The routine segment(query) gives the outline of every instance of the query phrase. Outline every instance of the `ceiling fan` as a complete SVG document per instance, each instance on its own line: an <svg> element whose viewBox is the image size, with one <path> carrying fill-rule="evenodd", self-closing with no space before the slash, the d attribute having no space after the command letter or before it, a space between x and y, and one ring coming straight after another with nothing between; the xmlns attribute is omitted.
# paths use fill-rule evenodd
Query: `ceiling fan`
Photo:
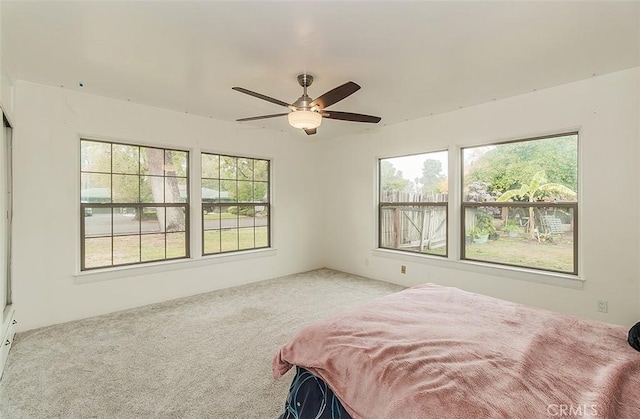
<svg viewBox="0 0 640 419"><path fill-rule="evenodd" d="M291 112L236 119L240 122L257 120L278 117L287 115L290 125L296 128L303 129L307 135L315 135L321 123L323 118L357 122L376 123L380 121L380 117L347 112L333 111L326 108L346 98L360 89L360 85L350 81L327 92L314 100L307 93L307 88L313 83L313 76L306 74L297 75L298 82L303 88L303 95L294 102L290 104L274 98L239 87L233 87L232 89L269 102L289 108Z"/></svg>

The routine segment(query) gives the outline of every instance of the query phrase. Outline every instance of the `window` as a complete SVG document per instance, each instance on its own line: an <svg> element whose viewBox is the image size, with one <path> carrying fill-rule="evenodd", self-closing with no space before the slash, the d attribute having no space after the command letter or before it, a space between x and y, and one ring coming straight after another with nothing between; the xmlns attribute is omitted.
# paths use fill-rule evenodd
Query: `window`
<svg viewBox="0 0 640 419"><path fill-rule="evenodd" d="M268 160L202 153L202 199L203 255L214 254L252 249L265 248L270 246L270 164Z"/></svg>
<svg viewBox="0 0 640 419"><path fill-rule="evenodd" d="M464 237L461 248L462 259L479 261L573 274L577 274L577 248L578 174L577 169L578 133L560 135L485 146L464 148L462 152L463 168L462 224L461 230Z"/></svg>
<svg viewBox="0 0 640 419"><path fill-rule="evenodd" d="M81 270L85 270L189 257L188 243L189 201L188 152L184 151L82 139L81 147Z"/></svg>
<svg viewBox="0 0 640 419"><path fill-rule="evenodd" d="M448 170L448 152L442 151L409 156L379 159L379 232L378 247L383 248L443 256L447 256Z"/></svg>

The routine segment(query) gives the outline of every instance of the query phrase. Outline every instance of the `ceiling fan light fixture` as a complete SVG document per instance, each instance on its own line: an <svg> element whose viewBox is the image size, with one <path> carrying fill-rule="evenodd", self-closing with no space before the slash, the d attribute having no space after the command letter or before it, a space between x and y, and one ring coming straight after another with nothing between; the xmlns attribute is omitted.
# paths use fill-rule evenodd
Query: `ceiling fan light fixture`
<svg viewBox="0 0 640 419"><path fill-rule="evenodd" d="M289 124L295 128L302 129L314 129L320 126L322 121L322 116L320 113L307 110L298 110L300 111L295 111L288 114L288 118Z"/></svg>

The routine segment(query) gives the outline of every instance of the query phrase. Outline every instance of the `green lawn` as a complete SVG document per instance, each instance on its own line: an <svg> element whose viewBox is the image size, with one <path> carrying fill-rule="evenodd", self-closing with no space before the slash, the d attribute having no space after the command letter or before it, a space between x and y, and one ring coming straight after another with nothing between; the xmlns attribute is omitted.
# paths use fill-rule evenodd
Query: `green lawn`
<svg viewBox="0 0 640 419"><path fill-rule="evenodd" d="M185 249L186 233L167 233L165 238L165 234L154 234L123 236L105 237L85 238L85 264L87 268L135 263L183 257L186 256Z"/></svg>
<svg viewBox="0 0 640 419"><path fill-rule="evenodd" d="M246 218L246 216L242 215L233 214L228 212L223 212L225 213L209 213L204 215L204 220L212 220L227 219Z"/></svg>
<svg viewBox="0 0 640 419"><path fill-rule="evenodd" d="M205 231L203 247L205 254L224 252L236 250L248 249L268 246L268 230L266 226L252 228L254 227L234 229L212 230Z"/></svg>
<svg viewBox="0 0 640 419"><path fill-rule="evenodd" d="M523 266L570 273L574 272L573 261L573 245L571 241L563 238L552 241L544 241L540 242L522 237L515 238L501 237L497 240L491 240L482 244L466 244L466 258L475 260Z"/></svg>
<svg viewBox="0 0 640 419"><path fill-rule="evenodd" d="M85 268L91 268L159 260L165 259L165 234L148 234L140 236L114 236L113 240L109 237L86 238L85 243ZM264 247L268 247L268 227L254 227L205 231L203 247L205 255L231 251ZM185 233L167 233L166 238L166 259L185 257Z"/></svg>
<svg viewBox="0 0 640 419"><path fill-rule="evenodd" d="M543 269L570 273L574 273L573 258L573 244L570 235L554 237L545 241L532 240L525 236L517 237L509 237L502 235L496 240L489 240L484 244L467 243L465 249L465 258L471 260L500 263L510 265ZM434 255L446 255L446 247L435 249L425 249L422 253ZM418 251L417 247L412 249L412 251Z"/></svg>

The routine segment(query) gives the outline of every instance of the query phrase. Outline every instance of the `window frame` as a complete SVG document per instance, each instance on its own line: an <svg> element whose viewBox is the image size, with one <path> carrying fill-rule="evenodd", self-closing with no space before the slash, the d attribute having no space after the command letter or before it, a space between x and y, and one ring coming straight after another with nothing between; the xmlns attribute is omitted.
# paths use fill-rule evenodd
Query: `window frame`
<svg viewBox="0 0 640 419"><path fill-rule="evenodd" d="M460 216L460 259L464 260L497 265L527 269L545 272L550 272L578 276L578 202L486 202L477 202L461 201ZM539 208L550 208L571 209L573 222L573 272L543 268L524 265L512 264L504 262L491 261L480 259L475 259L471 257L466 257L465 222L466 208L476 208L479 207L489 207L502 208L506 207Z"/></svg>
<svg viewBox="0 0 640 419"><path fill-rule="evenodd" d="M251 181L254 185L257 182L266 183L266 202L248 202L244 201L224 202L213 203L204 201L201 196L200 215L201 225L200 229L201 243L201 257L214 257L223 255L238 254L259 250L272 249L272 208L271 204L272 194L272 177L271 173L272 167L272 163L271 159L258 157L244 156L205 151L200 151L200 172L201 190L205 181L210 180L216 180L220 181L224 180L237 182L242 181L247 181L238 178L237 173L234 179L221 177L221 165L218 166L218 178L204 177L203 155L214 156L238 159L252 160L255 168L255 161L263 161L267 163L266 174L267 180L255 180L255 170ZM223 231L222 225L217 229L206 229L205 224L205 207L254 207L254 215L256 207L266 207L267 211L266 220L266 235L267 243L263 246L255 246L256 228L262 226L257 226L254 219L253 227L254 239L254 246L250 247L240 248L240 229L250 227L240 227L239 223L234 227L238 232L238 248L229 250L222 250L222 240L220 240L220 251L216 252L206 252L205 239L205 233L208 231Z"/></svg>
<svg viewBox="0 0 640 419"><path fill-rule="evenodd" d="M79 211L80 221L80 273L96 272L120 268L187 259L191 259L191 238L190 234L191 224L190 218L191 202L190 188L191 184L191 151L174 147L169 148L160 146L107 140L85 137L79 137L79 148L80 152L79 183L79 189L80 207ZM113 201L113 175L138 176L138 183L144 175L140 173L140 157L138 161L138 174L113 173L113 155L111 153L109 172L86 171L82 169L82 142L90 142L110 145L113 154L113 145L162 150L163 152L172 151L186 153L185 163L186 161L185 176L151 175L164 178L171 177L186 179L186 197L185 202L118 202L100 203L82 202L82 173L105 174L111 175L110 200ZM140 229L136 235L131 233L123 234L114 234L112 222L110 235L100 236L111 240L111 264L93 267L86 267L86 230L85 221L87 208L109 208L113 219L113 208L134 208L141 211L145 208L184 208L184 231L176 231L175 233L184 232L185 255L176 257L167 257L167 235L175 232L165 230L164 232L143 233ZM114 250L113 242L115 237L137 236L140 242L144 235L164 234L164 248L165 258L142 261L142 246L139 247L139 262L113 264Z"/></svg>
<svg viewBox="0 0 640 419"><path fill-rule="evenodd" d="M566 130L560 130L537 136L499 141L478 143L466 145L450 145L447 149L381 157L375 157L377 180L375 201L376 203L375 212L377 232L371 241L375 240L374 252L380 256L410 260L428 261L439 266L466 270L479 271L484 273L529 280L534 279L539 282L576 288L575 281L583 281L580 254L580 227L581 190L582 178L580 169L581 163L580 129L576 126ZM472 202L463 200L465 191L464 185L465 177L464 150L472 148L555 138L566 136L576 136L576 201L494 202ZM381 162L386 159L431 153L446 150L449 156L448 178L449 194L447 201L447 251L445 257L433 258L433 256L443 256L382 246L382 229L381 216L382 208L389 205L398 206L402 204L381 201ZM510 207L558 208L570 211L572 216L572 259L573 271L548 269L537 267L490 261L467 257L465 253L465 209L472 207ZM411 202L404 205L434 205L434 203L418 203Z"/></svg>
<svg viewBox="0 0 640 419"><path fill-rule="evenodd" d="M418 201L414 202L404 201L394 202L386 201L382 201L382 164L383 160L406 157L447 152L447 160L449 162L450 150L445 149L393 156L381 157L377 158L377 171L378 175L377 196L377 226L378 230L377 239L377 249L396 251L412 255L416 255L422 257L436 257L444 259L448 259L450 254L449 250L451 229L449 209L450 197L450 192L447 191L447 201ZM445 232L445 250L444 254L428 253L401 249L393 247L387 247L383 246L383 214L383 210L390 207L420 207L424 208L435 207L444 207L445 221L446 225ZM447 166L447 185L450 186L451 182L449 175L450 171Z"/></svg>
<svg viewBox="0 0 640 419"><path fill-rule="evenodd" d="M498 266L524 269L542 273L550 273L567 275L578 278L580 273L579 268L579 198L575 201L558 201L546 202L542 201L526 202L518 201L512 202L508 201L500 202L491 201L487 202L473 202L464 200L464 184L465 180L464 173L464 149L469 149L488 146L495 146L533 141L576 135L576 168L577 196L580 197L580 132L576 130L526 138L478 144L460 147L459 162L460 184L459 197L460 201L459 210L459 249L461 261L469 261ZM466 257L465 222L466 208L476 208L479 207L494 207L498 208L511 207L556 208L572 209L573 229L573 268L572 272L536 267L476 259Z"/></svg>

